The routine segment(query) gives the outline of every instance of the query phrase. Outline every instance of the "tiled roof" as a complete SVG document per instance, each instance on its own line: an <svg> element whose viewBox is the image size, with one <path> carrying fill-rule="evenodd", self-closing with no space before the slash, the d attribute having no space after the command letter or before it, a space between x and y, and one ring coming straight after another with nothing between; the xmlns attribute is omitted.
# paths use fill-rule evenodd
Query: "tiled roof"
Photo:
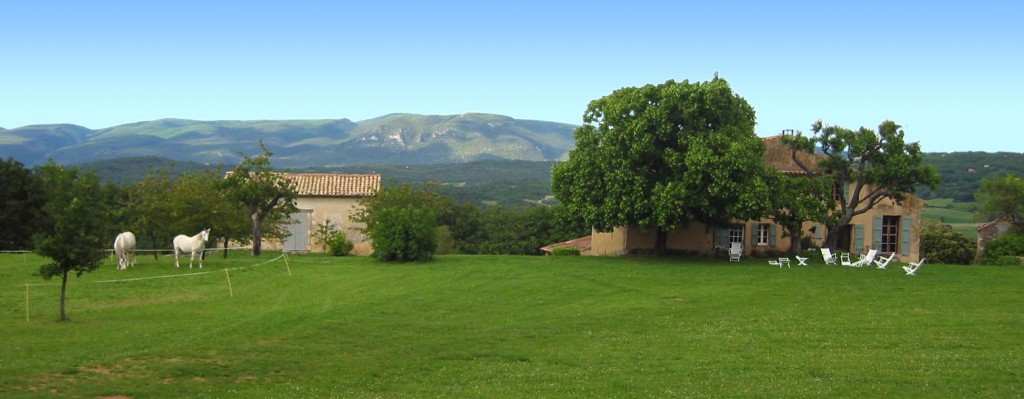
<svg viewBox="0 0 1024 399"><path fill-rule="evenodd" d="M583 237L559 243L549 245L541 248L542 251L550 253L556 248L569 247L577 248L582 252L590 251L592 247L592 236L588 235Z"/></svg>
<svg viewBox="0 0 1024 399"><path fill-rule="evenodd" d="M379 174L341 174L319 173L282 173L283 176L293 181L300 196L341 197L360 197L371 196L379 190L381 177Z"/></svg>
<svg viewBox="0 0 1024 399"><path fill-rule="evenodd" d="M792 149L782 142L782 137L778 135L762 139L765 145L765 150L763 156L764 163L787 175L804 175L807 173L796 164L792 159ZM801 162L810 168L817 169L818 160L824 155L805 152L798 152L797 155Z"/></svg>

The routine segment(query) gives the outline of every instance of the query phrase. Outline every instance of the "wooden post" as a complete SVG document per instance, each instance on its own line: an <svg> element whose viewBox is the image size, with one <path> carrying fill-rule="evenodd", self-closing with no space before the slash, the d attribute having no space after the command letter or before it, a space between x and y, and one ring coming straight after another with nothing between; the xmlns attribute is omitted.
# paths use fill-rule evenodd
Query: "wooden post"
<svg viewBox="0 0 1024 399"><path fill-rule="evenodd" d="M30 322L29 305L29 288L30 286L27 282L25 285L25 318L27 323Z"/></svg>
<svg viewBox="0 0 1024 399"><path fill-rule="evenodd" d="M228 270L226 269L224 269L227 279L229 290L230 297L234 298L233 297L233 291L231 283L230 275Z"/></svg>
<svg viewBox="0 0 1024 399"><path fill-rule="evenodd" d="M283 251L282 253L284 257L286 265L286 266L289 276L293 275L292 274L290 270L290 264L288 256L286 251Z"/></svg>

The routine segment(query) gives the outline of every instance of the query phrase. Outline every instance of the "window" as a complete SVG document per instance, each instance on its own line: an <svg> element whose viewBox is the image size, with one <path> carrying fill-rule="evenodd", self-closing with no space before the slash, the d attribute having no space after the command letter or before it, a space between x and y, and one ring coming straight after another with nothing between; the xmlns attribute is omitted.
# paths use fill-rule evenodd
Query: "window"
<svg viewBox="0 0 1024 399"><path fill-rule="evenodd" d="M743 239L744 225L731 225L729 231L729 243L743 243Z"/></svg>
<svg viewBox="0 0 1024 399"><path fill-rule="evenodd" d="M879 251L889 253L898 251L899 235L899 230L900 216L883 216L882 220L881 247Z"/></svg>
<svg viewBox="0 0 1024 399"><path fill-rule="evenodd" d="M760 223L755 225L754 237L755 239L755 245L761 246L765 246L769 245L770 224L764 223Z"/></svg>

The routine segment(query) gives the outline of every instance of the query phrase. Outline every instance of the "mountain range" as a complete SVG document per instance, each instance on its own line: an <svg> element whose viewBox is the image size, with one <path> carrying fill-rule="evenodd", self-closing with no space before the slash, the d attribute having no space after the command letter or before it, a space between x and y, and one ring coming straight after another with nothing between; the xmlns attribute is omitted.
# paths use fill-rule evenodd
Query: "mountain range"
<svg viewBox="0 0 1024 399"><path fill-rule="evenodd" d="M561 123L516 119L502 115L470 113L459 115L392 114L357 122L346 119L316 120L206 121L178 119L164 119L126 124L97 130L70 124L35 125L11 129L0 129L0 158L12 157L28 166L40 165L50 159L59 164L77 164L128 157L158 157L197 163L235 165L243 155L260 154L259 142L263 142L274 155L272 161L275 167L292 168L344 166L348 165L461 163L489 159L548 161L563 159L574 144L573 132L577 126Z"/></svg>

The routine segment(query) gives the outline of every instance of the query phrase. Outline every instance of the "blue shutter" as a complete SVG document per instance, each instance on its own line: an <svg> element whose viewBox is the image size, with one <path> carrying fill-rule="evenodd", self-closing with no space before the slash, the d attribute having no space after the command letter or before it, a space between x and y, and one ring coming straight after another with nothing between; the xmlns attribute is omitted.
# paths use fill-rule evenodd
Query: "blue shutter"
<svg viewBox="0 0 1024 399"><path fill-rule="evenodd" d="M864 243L865 229L863 225L854 225L854 244L855 248L854 252L859 253L864 253Z"/></svg>
<svg viewBox="0 0 1024 399"><path fill-rule="evenodd" d="M769 246L774 247L776 246L776 237L777 231L776 224L774 223L769 224L768 241Z"/></svg>
<svg viewBox="0 0 1024 399"><path fill-rule="evenodd" d="M876 216L873 218L872 233L872 248L880 251L882 248L882 234L883 220L882 216Z"/></svg>
<svg viewBox="0 0 1024 399"><path fill-rule="evenodd" d="M816 224L814 228L814 234L813 238L819 240L823 238L824 234L825 226L821 224Z"/></svg>
<svg viewBox="0 0 1024 399"><path fill-rule="evenodd" d="M911 252L912 232L912 223L913 219L912 216L903 216L901 219L900 250L901 256L910 256Z"/></svg>

